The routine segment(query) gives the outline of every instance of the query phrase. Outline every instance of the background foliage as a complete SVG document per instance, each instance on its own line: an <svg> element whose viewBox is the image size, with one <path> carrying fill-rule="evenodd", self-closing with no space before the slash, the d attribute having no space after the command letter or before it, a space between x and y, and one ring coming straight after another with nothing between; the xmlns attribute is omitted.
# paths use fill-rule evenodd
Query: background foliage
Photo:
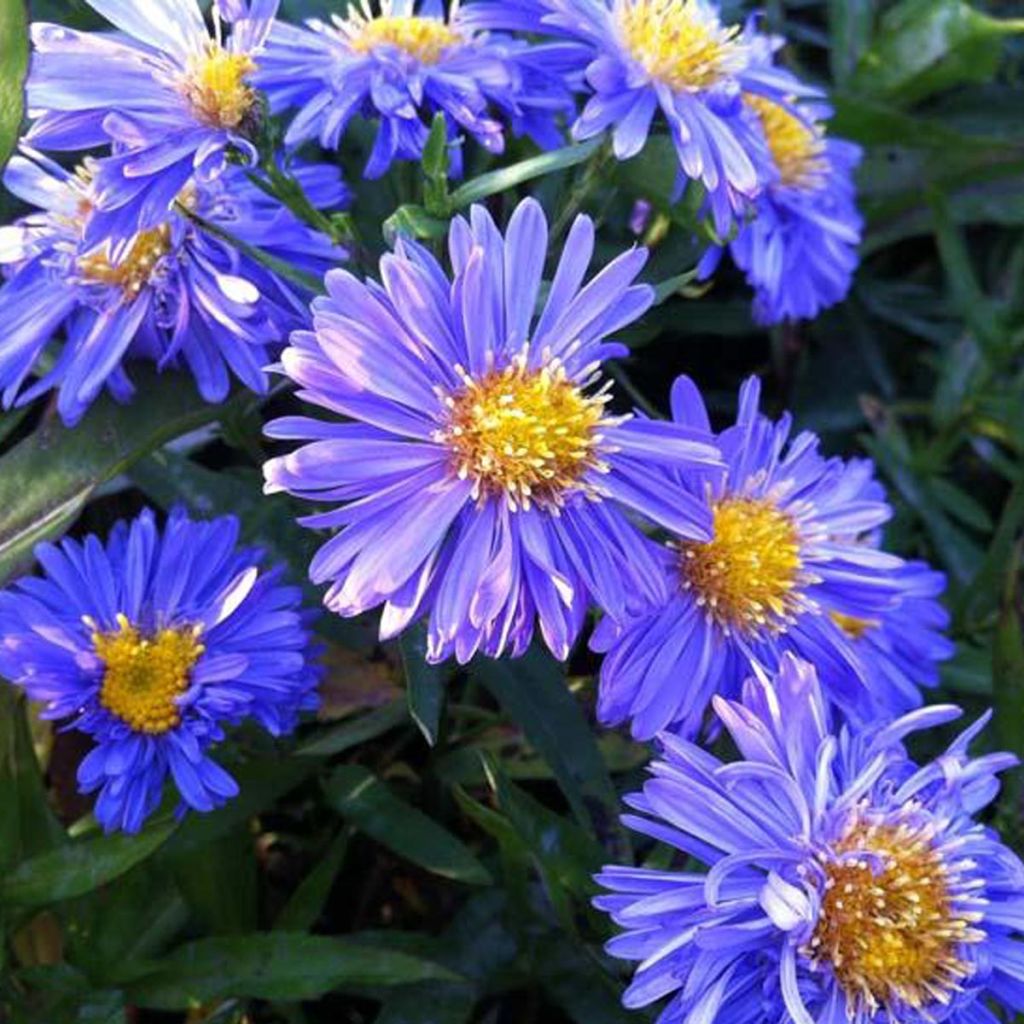
<svg viewBox="0 0 1024 1024"><path fill-rule="evenodd" d="M160 1021L422 1024L611 1024L644 1018L620 1009L621 974L600 952L606 925L589 907L592 871L607 859L663 859L659 848L632 849L617 821L619 793L636 786L647 751L592 724L593 662L580 650L566 671L537 652L517 662L476 662L465 671L426 666L419 636L378 647L373 622L322 619L329 668L322 714L285 745L242 733L223 752L243 795L218 813L175 824L166 816L137 838L101 837L73 787L79 740L44 728L7 688L0 691L0 1017L16 1024L148 1024ZM792 40L786 57L801 74L829 84L837 111L834 131L867 147L858 185L867 223L862 266L851 299L816 322L765 332L753 326L743 281L725 270L708 290L687 283L696 253L689 208L669 205L672 157L655 142L627 165L611 165L596 145L537 158L523 145L496 168L476 154L464 182L448 194L436 152L372 185L355 180L365 141L356 135L341 156L357 194L353 222L364 272L398 229L436 239L456 208L486 198L500 221L525 190L540 196L551 217L582 206L600 219L605 257L634 241L625 225L637 197L655 204L645 235L663 300L628 338L634 355L617 371L621 398L663 413L667 381L681 370L696 376L721 414L732 412L737 384L749 372L762 374L775 411L788 407L836 453L868 452L877 462L898 510L887 540L901 554L928 558L947 572L958 654L945 670L943 695L977 710L995 704L998 744L1024 754L1024 673L1020 589L1024 489L1024 9L1006 2L973 7L956 0L769 0L767 24ZM182 380L142 379L138 401L125 409L102 401L73 432L42 406L0 416L0 580L31 569L31 545L66 531L100 531L146 504L239 515L247 539L264 545L301 579L316 538L295 527L289 498L260 496L261 421L293 404L280 392L262 409L246 394L219 408L204 406ZM0 1L0 157L17 135L26 44L20 3ZM37 0L31 16L95 28L94 16L81 0ZM1010 785L999 808L1009 838L1022 848L1019 783ZM284 15L293 19L332 7L326 0L284 0ZM2 197L5 220L19 213L10 196Z"/></svg>

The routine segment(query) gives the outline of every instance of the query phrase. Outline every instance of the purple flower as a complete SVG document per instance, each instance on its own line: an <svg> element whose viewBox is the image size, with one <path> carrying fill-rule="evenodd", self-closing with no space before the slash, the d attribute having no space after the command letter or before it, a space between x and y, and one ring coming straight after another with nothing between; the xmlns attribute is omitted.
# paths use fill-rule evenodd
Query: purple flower
<svg viewBox="0 0 1024 1024"><path fill-rule="evenodd" d="M235 0L214 4L215 31L212 37L196 0L89 0L90 6L111 21L121 33L83 33L56 24L38 23L31 26L34 50L27 88L28 113L34 120L26 140L41 150L84 150L111 142L116 153L103 166L94 184L97 214L92 218L86 240L90 245L111 238L127 238L163 223L174 200L190 180L211 181L223 172L232 153L253 164L257 157L254 140L260 115L259 98L251 83L258 56L273 23L279 0ZM228 39L223 38L221 18L233 25Z"/></svg>
<svg viewBox="0 0 1024 1024"><path fill-rule="evenodd" d="M622 1002L631 1009L665 1000L658 1024L762 1024L775 1021L790 1024L994 1024L998 1005L1011 1017L1024 1009L1024 864L976 817L999 792L997 773L1017 764L1012 754L971 757L967 749L987 719L970 726L937 760L920 766L910 760L902 743L906 734L956 719L960 709L938 705L862 729L833 727L813 666L787 655L774 679L759 674L747 681L738 703L716 698L716 709L740 754L727 764L688 741L667 735L642 792L628 797L627 826L676 850L687 870L608 866L596 879L609 892L594 901L622 930L606 947L611 955L639 963Z"/></svg>
<svg viewBox="0 0 1024 1024"><path fill-rule="evenodd" d="M527 134L545 149L562 144L561 118L575 113L575 105L565 81L566 48L559 45L533 46L521 40L475 32L466 22L457 3L447 16L440 0L423 0L417 12L415 0L383 0L379 15L362 3L351 5L345 15L334 15L329 23L313 18L305 28L279 23L274 29L256 81L267 93L274 111L298 108L284 140L291 146L316 137L325 148L336 149L351 118L357 115L378 121L376 141L364 173L369 179L381 176L395 159L419 160L435 113L446 114L455 174L459 174L463 158L456 143L462 130L490 152L501 153L506 142L501 120L509 122L515 134Z"/></svg>
<svg viewBox="0 0 1024 1024"><path fill-rule="evenodd" d="M0 389L5 407L25 403L52 389L58 392L58 411L66 423L75 424L105 387L121 402L134 394L126 366L137 359L155 363L159 368L188 367L207 402L224 401L233 375L254 392L267 390L265 367L290 330L306 321L308 296L229 243L199 229L188 216L194 214L245 243L317 276L346 254L323 236L311 230L249 181L242 168L231 168L216 181L190 183L182 190L179 208L166 212L162 223L128 238L86 243L95 214L95 178L103 176L105 161L89 161L74 174L35 154L12 158L3 181L9 190L39 210L0 231L0 263L8 274L0 293L9 320L0 348ZM312 164L294 171L316 202L329 209L347 197L336 169ZM31 384L45 349L60 331L64 335L55 363Z"/></svg>
<svg viewBox="0 0 1024 1024"><path fill-rule="evenodd" d="M237 548L239 524L233 516L196 523L178 509L161 532L149 510L130 523L118 522L105 544L96 537L36 547L43 577L26 577L0 595L0 673L45 707L43 716L89 735L96 744L78 768L81 792L98 792L94 814L105 830L137 831L158 805L169 776L182 798L181 810L212 811L239 792L234 779L209 756L209 748L225 738L224 728L251 718L274 736L292 730L301 711L316 708L319 673L299 589L280 584L281 570L260 571L261 552Z"/></svg>
<svg viewBox="0 0 1024 1024"><path fill-rule="evenodd" d="M838 624L841 618L875 621L898 604L902 561L860 541L887 520L892 512L871 475L870 463L827 459L818 452L818 439L807 431L792 438L790 417L773 422L758 411L759 383L752 377L741 389L737 422L716 437L726 463L723 469L684 481L692 500L705 505L714 522L708 543L676 537L659 550L658 600L625 618L610 615L596 627L590 646L606 655L600 670L599 717L608 726L629 720L634 737L647 740L666 728L692 736L701 730L709 703L715 694L733 697L755 664L772 671L787 650L816 664L829 698L849 713L862 716L894 703L890 692L872 693L873 675ZM671 392L674 421L697 431L708 430L708 415L691 379L680 376Z"/></svg>
<svg viewBox="0 0 1024 1024"><path fill-rule="evenodd" d="M281 362L306 401L355 420L349 424L296 416L270 424L270 436L312 442L266 466L267 489L340 506L303 520L310 527L343 528L321 548L310 568L314 582L330 584L324 602L339 615L355 615L383 603L382 637L394 636L416 619L428 617L430 659L525 651L537 621L550 650L563 659L576 638L591 600L617 616L651 595L659 580L655 547L636 529L634 515L696 541L707 539L711 518L707 507L658 469L690 470L719 465L707 430L610 413L609 382L601 383L601 363L624 350L607 339L642 314L653 300L652 288L632 283L647 259L645 249L626 251L583 286L595 239L592 221L580 216L571 229L539 314L537 310L549 231L539 203L525 199L512 216L504 238L482 206L453 222L449 237L452 278L424 248L403 239L380 263L381 285L336 269L326 276L328 296L313 301L314 332L297 331Z"/></svg>

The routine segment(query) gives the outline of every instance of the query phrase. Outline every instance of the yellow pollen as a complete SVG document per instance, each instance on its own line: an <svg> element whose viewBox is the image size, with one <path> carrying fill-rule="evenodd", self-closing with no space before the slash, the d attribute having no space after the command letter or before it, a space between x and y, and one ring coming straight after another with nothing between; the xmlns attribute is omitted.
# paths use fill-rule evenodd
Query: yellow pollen
<svg viewBox="0 0 1024 1024"><path fill-rule="evenodd" d="M716 502L713 511L713 538L706 543L686 542L679 545L679 566L684 588L691 591L709 616L727 630L750 633L765 630L777 632L784 628L796 607L802 567L800 538L794 522L771 501L731 496Z"/></svg>
<svg viewBox="0 0 1024 1024"><path fill-rule="evenodd" d="M795 186L811 186L819 182L826 169L825 147L823 131L816 125L812 126L794 115L778 104L757 95L746 93L743 99L760 119L771 154L784 184Z"/></svg>
<svg viewBox="0 0 1024 1024"><path fill-rule="evenodd" d="M175 701L189 686L191 671L205 648L199 641L199 627L162 629L147 638L122 615L118 615L119 630L105 633L97 631L92 636L95 653L105 665L99 703L135 731L150 734L161 734L179 725L180 717Z"/></svg>
<svg viewBox="0 0 1024 1024"><path fill-rule="evenodd" d="M876 824L858 820L834 848L834 858L825 862L820 912L813 936L803 952L815 965L828 964L848 996L848 1017L886 1007L892 1020L900 1019L899 1005L919 1008L935 1002L945 1003L975 968L960 955L961 945L981 941L985 934L974 926L983 916L966 908L972 901L953 890L960 881L957 864L948 865L934 843L934 828L904 823Z"/></svg>
<svg viewBox="0 0 1024 1024"><path fill-rule="evenodd" d="M624 46L651 77L677 90L697 91L709 88L742 65L744 47L736 40L738 26L725 27L719 23L716 15L702 8L698 0L618 0L617 9L619 27Z"/></svg>
<svg viewBox="0 0 1024 1024"><path fill-rule="evenodd" d="M204 55L192 61L185 79L184 92L198 118L213 127L224 129L237 128L255 104L258 93L245 81L246 77L256 71L257 65L248 54L229 52L212 42Z"/></svg>
<svg viewBox="0 0 1024 1024"><path fill-rule="evenodd" d="M135 297L149 282L158 263L171 249L170 229L166 224L156 228L139 232L131 241L125 254L116 262L112 262L109 243L96 251L79 258L77 266L79 272L85 279L108 285L120 287L128 297Z"/></svg>
<svg viewBox="0 0 1024 1024"><path fill-rule="evenodd" d="M457 367L464 385L444 399L446 411L441 429L436 432L434 439L449 446L454 457L454 467L459 478L474 480L473 498L503 494L510 509L527 509L533 504L551 508L561 506L567 493L579 489L596 498L596 490L581 479L587 470L607 472L607 465L600 460L601 425L612 422L604 417L604 407L608 400L607 387L589 396L567 376L563 365L556 358L540 369L527 368L525 357L518 356L502 370L492 370L476 380Z"/></svg>
<svg viewBox="0 0 1024 1024"><path fill-rule="evenodd" d="M830 616L834 623L850 638L854 640L859 640L867 633L879 624L877 620L860 618L839 612L831 612Z"/></svg>
<svg viewBox="0 0 1024 1024"><path fill-rule="evenodd" d="M444 22L435 18L412 16L382 16L356 24L349 40L350 47L358 53L370 52L382 45L389 45L399 48L425 64L433 65L439 63L449 49L462 41L462 37Z"/></svg>

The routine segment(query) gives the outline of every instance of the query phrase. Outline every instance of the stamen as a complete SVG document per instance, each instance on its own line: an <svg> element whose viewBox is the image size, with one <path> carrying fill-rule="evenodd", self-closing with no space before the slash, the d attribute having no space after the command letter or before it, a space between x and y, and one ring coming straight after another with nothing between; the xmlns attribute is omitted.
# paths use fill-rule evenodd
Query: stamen
<svg viewBox="0 0 1024 1024"><path fill-rule="evenodd" d="M219 44L211 43L204 55L191 62L183 86L186 97L199 119L216 128L227 129L237 128L256 103L257 93L244 79L257 70L257 65L248 54L227 52Z"/></svg>
<svg viewBox="0 0 1024 1024"><path fill-rule="evenodd" d="M100 693L100 704L135 731L154 735L166 732L179 724L181 717L175 700L189 687L191 671L205 648L199 643L199 627L163 629L147 637L123 615L118 615L118 630L105 633L94 630L92 637L95 652L105 667Z"/></svg>
<svg viewBox="0 0 1024 1024"><path fill-rule="evenodd" d="M78 259L77 264L78 273L87 280L121 288L128 298L135 298L150 281L161 259L171 251L171 234L169 226L163 225L156 228L140 232L131 241L124 256L116 262L111 261L111 249L109 242L99 249Z"/></svg>
<svg viewBox="0 0 1024 1024"><path fill-rule="evenodd" d="M385 16L364 20L356 20L350 23L351 31L347 33L350 47L358 53L369 53L383 45L392 46L404 51L424 64L433 65L439 63L449 50L463 41L460 34L440 19L415 16Z"/></svg>
<svg viewBox="0 0 1024 1024"><path fill-rule="evenodd" d="M962 956L961 945L981 941L985 934L975 927L983 915L969 908L977 899L964 895L971 881L961 877L962 865L947 862L936 840L935 826L915 824L907 818L879 822L863 816L855 820L824 861L820 913L812 939L802 951L816 968L827 964L848 996L848 1016L854 1020L884 1007L890 1020L904 1019L900 1007L919 1009L934 1001L944 1005L976 968Z"/></svg>
<svg viewBox="0 0 1024 1024"><path fill-rule="evenodd" d="M619 422L603 416L609 397L604 390L588 396L567 376L564 366L555 358L539 369L528 368L525 354L518 355L503 370L490 370L476 380L461 367L455 367L463 386L444 397L445 414L442 426L435 434L435 440L451 447L457 477L472 480L475 499L502 494L511 510L528 509L532 504L553 509L563 505L567 494L578 490L597 492L583 477L588 471L607 472L608 468L601 458L599 425Z"/></svg>
<svg viewBox="0 0 1024 1024"><path fill-rule="evenodd" d="M747 93L744 97L745 102L760 118L767 142L783 184L801 187L815 187L820 184L828 166L825 151L824 133L820 126L803 121L778 104L757 95Z"/></svg>
<svg viewBox="0 0 1024 1024"><path fill-rule="evenodd" d="M769 500L731 497L718 501L713 507L713 538L707 543L687 542L679 545L679 568L683 588L690 591L709 617L729 632L757 633L761 631L780 632L790 622L799 606L801 584L809 581L802 574L800 535L792 519Z"/></svg>
<svg viewBox="0 0 1024 1024"><path fill-rule="evenodd" d="M742 67L746 59L746 49L737 39L739 28L721 26L716 14L693 0L617 0L616 15L624 47L651 77L677 90L692 91L707 89Z"/></svg>

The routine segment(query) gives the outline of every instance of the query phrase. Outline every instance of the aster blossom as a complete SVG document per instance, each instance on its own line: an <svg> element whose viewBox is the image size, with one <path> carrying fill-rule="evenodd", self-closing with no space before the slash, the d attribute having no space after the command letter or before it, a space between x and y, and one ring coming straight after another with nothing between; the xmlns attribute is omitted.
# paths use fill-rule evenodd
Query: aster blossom
<svg viewBox="0 0 1024 1024"><path fill-rule="evenodd" d="M843 300L849 291L857 265L862 221L856 205L853 173L862 155L858 145L828 135L826 126L832 112L828 105L813 99L787 105L753 92L743 95L747 114L764 136L773 165L765 187L756 199L752 217L745 220L729 246L729 253L755 292L754 311L756 321L766 324L816 317L822 310ZM763 66L770 66L772 41L762 36L756 48ZM703 261L702 270L705 275L716 265L721 250L712 249ZM779 69L776 74L789 77L794 91L801 87L797 78Z"/></svg>
<svg viewBox="0 0 1024 1024"><path fill-rule="evenodd" d="M275 25L257 83L265 90L275 111L297 108L284 140L290 146L316 137L325 148L336 149L348 123L356 115L379 122L374 145L364 172L369 179L381 176L394 160L419 160L435 113L447 115L449 139L454 144L463 131L491 153L502 153L505 143L504 120L516 134L527 134L546 149L562 143L559 118L576 110L563 76L564 48L557 45L533 46L521 40L478 32L466 24L458 2L447 12L438 0L407 0L382 0L378 14L365 2L351 5L344 15L334 15L329 22L311 18L303 28L282 23ZM452 170L458 174L462 163L460 147L452 145Z"/></svg>
<svg viewBox="0 0 1024 1024"><path fill-rule="evenodd" d="M345 252L303 224L249 181L242 168L232 168L214 182L191 182L181 191L179 205L158 225L123 240L86 241L95 214L95 182L105 162L89 160L73 174L37 154L13 157L3 178L7 189L39 210L0 230L0 262L8 278L0 290L9 325L0 346L0 386L4 406L27 402L52 389L58 390L58 411L66 423L75 424L105 387L121 402L134 394L127 367L131 361L149 361L159 368L188 367L206 401L219 402L227 396L232 375L258 394L267 390L265 368L289 331L304 320L308 293L294 287L231 244L198 228L194 216L307 272L319 275ZM346 196L336 169L311 164L294 170L312 197L327 207L339 205ZM65 336L55 363L34 382L28 382L47 346L59 331Z"/></svg>
<svg viewBox="0 0 1024 1024"><path fill-rule="evenodd" d="M210 181L222 174L232 156L250 165L256 163L261 101L250 80L277 11L278 0L219 0L213 4L213 31L207 26L197 0L88 0L90 6L120 30L118 34L80 32L51 23L35 23L31 30L34 51L26 91L28 114L33 120L26 140L37 149L76 151L111 144L115 154L103 164L95 182L96 215L89 226L89 244L111 237L126 238L162 223L176 198L190 180Z"/></svg>
<svg viewBox="0 0 1024 1024"><path fill-rule="evenodd" d="M770 65L754 59L757 35L752 21L745 27L724 25L717 6L705 0L512 0L498 3L485 0L470 7L475 25L544 32L572 43L588 97L572 133L580 141L610 130L615 156L622 161L637 154L647 141L658 111L667 125L680 163L680 179L700 182L707 194L707 205L719 234L728 233L737 215L743 216L774 171L762 134L746 115L741 96L754 93L789 107L793 99L793 82ZM818 90L798 84L796 95L815 96Z"/></svg>
<svg viewBox="0 0 1024 1024"><path fill-rule="evenodd" d="M993 1024L992 1002L1018 1012L1024 1009L1024 950L1021 945L1024 865L996 834L974 819L998 793L997 773L1018 763L1009 753L971 757L967 750L988 716L962 733L938 760L917 766L901 744L907 734L957 718L959 708L937 705L864 730L833 728L813 666L787 655L776 678L750 678L737 703L716 698L716 709L739 751L739 760L726 764L680 737L668 736L643 791L626 799L636 813L623 819L635 831L663 842L707 867L703 872L608 866L597 879L608 892L595 901L624 931L607 946L611 955L641 962L623 1000L631 1008L668 998L658 1024L688 1021L805 1024L932 1024Z"/></svg>
<svg viewBox="0 0 1024 1024"><path fill-rule="evenodd" d="M349 424L295 416L269 424L271 437L312 442L266 465L267 488L341 506L302 520L308 527L343 528L320 549L309 570L315 583L330 583L324 603L340 615L354 615L383 603L381 636L392 637L421 616L428 619L428 655L433 660L523 652L533 636L535 618L551 651L565 658L592 600L618 615L647 595L657 566L651 545L631 521L631 513L697 540L708 536L711 513L683 489L659 479L655 468L695 469L719 464L708 431L609 413L609 385L600 383L601 363L624 350L608 338L642 314L653 300L651 287L633 283L647 257L643 248L625 252L583 286L594 243L593 223L579 216L570 231L540 314L535 314L548 242L547 224L539 204L527 198L515 210L504 237L482 206L453 221L449 237L452 280L425 248L404 239L380 263L381 284L360 281L342 269L326 275L327 296L312 303L314 330L295 332L281 362L306 401L357 421Z"/></svg>
<svg viewBox="0 0 1024 1024"><path fill-rule="evenodd" d="M754 663L772 670L787 649L816 663L830 698L853 716L871 714L889 695L871 693L869 670L838 623L839 616L872 621L897 605L899 559L860 541L887 520L892 512L877 488L866 486L871 463L825 458L818 450L818 438L806 431L792 438L790 417L773 422L759 412L759 382L753 377L742 386L736 423L716 436L726 467L685 481L693 500L705 504L714 521L710 543L671 538L660 550L659 597L647 607L625 618L607 617L596 627L591 648L606 654L600 670L599 717L606 725L629 721L634 737L644 740L669 727L690 736L701 730L712 695L735 696ZM694 430L709 430L708 413L692 380L680 376L672 391L673 420Z"/></svg>
<svg viewBox="0 0 1024 1024"><path fill-rule="evenodd" d="M105 830L137 831L160 802L165 781L172 780L181 797L181 810L211 811L238 793L235 781L208 753L225 736L225 728L250 718L275 736L292 730L301 711L315 708L319 672L298 588L282 585L280 569L261 570L261 552L238 547L239 523L234 517L194 522L180 509L172 513L162 531L148 509L132 522L118 522L105 544L95 536L36 547L43 576L24 578L0 594L0 674L44 706L43 717L89 735L95 744L77 770L81 792L97 792L95 815Z"/></svg>

